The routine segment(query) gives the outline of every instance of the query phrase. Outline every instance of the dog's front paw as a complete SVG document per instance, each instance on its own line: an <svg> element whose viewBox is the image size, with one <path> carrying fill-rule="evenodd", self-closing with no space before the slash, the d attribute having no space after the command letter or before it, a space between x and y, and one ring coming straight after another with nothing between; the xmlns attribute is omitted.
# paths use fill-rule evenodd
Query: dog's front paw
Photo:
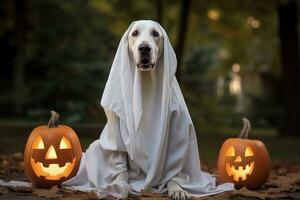
<svg viewBox="0 0 300 200"><path fill-rule="evenodd" d="M183 190L177 183L173 181L169 181L167 185L168 192L168 196L173 200L185 200L187 199L187 195L186 191Z"/></svg>

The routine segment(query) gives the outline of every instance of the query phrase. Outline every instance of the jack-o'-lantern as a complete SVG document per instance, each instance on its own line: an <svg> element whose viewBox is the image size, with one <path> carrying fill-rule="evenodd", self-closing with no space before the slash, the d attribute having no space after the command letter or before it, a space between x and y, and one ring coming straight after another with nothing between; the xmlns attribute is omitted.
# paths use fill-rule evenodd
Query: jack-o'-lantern
<svg viewBox="0 0 300 200"><path fill-rule="evenodd" d="M37 127L31 132L26 145L24 155L24 165L26 173L30 180L37 186L46 188L51 186L58 185L76 175L78 170L82 153L80 142L76 134L72 128L64 125L57 125L57 121L59 116L55 111L51 111L52 115L47 126L41 126Z"/></svg>
<svg viewBox="0 0 300 200"><path fill-rule="evenodd" d="M249 189L255 189L260 187L268 179L270 171L270 160L268 152L265 146L261 141L257 140L248 139L249 134L251 130L251 126L250 121L244 118L242 120L244 124L243 128L238 138L230 138L225 141L222 146L219 154L218 163L218 169L219 177L222 182L230 182L234 183L235 187L238 188L245 187Z"/></svg>

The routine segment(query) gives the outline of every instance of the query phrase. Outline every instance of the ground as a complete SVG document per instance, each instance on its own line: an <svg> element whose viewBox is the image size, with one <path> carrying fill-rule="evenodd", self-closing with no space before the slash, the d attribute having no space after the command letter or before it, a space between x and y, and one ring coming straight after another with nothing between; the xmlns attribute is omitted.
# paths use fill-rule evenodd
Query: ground
<svg viewBox="0 0 300 200"><path fill-rule="evenodd" d="M288 164L279 165L273 166L270 177L266 184L263 185L261 189L253 191L248 190L244 188L232 192L228 192L212 196L200 198L208 200L217 199L221 200L230 199L300 199L300 166ZM64 200L94 199L98 199L94 193L89 193L77 192L56 187L49 189L44 189L33 187L13 187L9 186L5 187L0 187L0 200L16 200L20 199L29 200L43 200L47 199ZM24 173L23 166L23 158L22 153L17 153L0 157L0 179L6 181L15 180L28 181ZM142 199L146 200L161 199L168 199L167 195L162 195L151 193L144 190L140 196L129 195L129 199ZM212 174L216 174L216 170L213 165L206 164L201 167ZM190 199L196 199L195 197Z"/></svg>

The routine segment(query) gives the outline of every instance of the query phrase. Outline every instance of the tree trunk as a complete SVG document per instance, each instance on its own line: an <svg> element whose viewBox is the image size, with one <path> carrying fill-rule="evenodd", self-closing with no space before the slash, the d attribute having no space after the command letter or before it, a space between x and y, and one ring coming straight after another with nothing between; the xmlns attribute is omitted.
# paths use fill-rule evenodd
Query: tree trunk
<svg viewBox="0 0 300 200"><path fill-rule="evenodd" d="M299 51L298 30L297 31L298 23L298 5L297 1L289 1L289 2L278 7L279 21L279 32L281 52L282 76L283 102L284 107L283 124L282 128L281 133L286 134L293 135L300 134L300 80L299 76L300 74Z"/></svg>
<svg viewBox="0 0 300 200"><path fill-rule="evenodd" d="M179 82L181 79L181 67L180 69L183 54L184 50L184 46L185 42L188 21L188 17L190 6L190 0L182 0L182 3L180 15L180 22L179 26L178 33L177 41L175 51L176 51L177 59L177 70L176 75Z"/></svg>
<svg viewBox="0 0 300 200"><path fill-rule="evenodd" d="M163 10L163 0L156 0L156 4L157 16L157 22L161 24L162 26L163 24L162 25Z"/></svg>
<svg viewBox="0 0 300 200"><path fill-rule="evenodd" d="M25 93L26 95L24 83L25 83L25 59L26 37L26 21L27 23L26 17L27 11L26 13L27 1L25 0L15 0L15 23L16 21L15 29L16 51L16 55L14 64L13 75L13 92L12 90L13 96L12 100L13 104L13 107L15 114L19 116L23 114L23 106L25 99Z"/></svg>
<svg viewBox="0 0 300 200"><path fill-rule="evenodd" d="M1 81L0 86L1 95L0 100L0 108L1 112L0 116L7 116L12 113L11 93L12 89L10 86L12 85L12 73L14 65L13 61L15 57L16 51L15 46L13 43L14 39L13 35L14 31L12 26L1 26L0 43L0 60L1 70L0 77ZM0 18L1 24L5 24L5 22L10 22L14 20L15 11L14 2L11 0L4 0L0 8Z"/></svg>

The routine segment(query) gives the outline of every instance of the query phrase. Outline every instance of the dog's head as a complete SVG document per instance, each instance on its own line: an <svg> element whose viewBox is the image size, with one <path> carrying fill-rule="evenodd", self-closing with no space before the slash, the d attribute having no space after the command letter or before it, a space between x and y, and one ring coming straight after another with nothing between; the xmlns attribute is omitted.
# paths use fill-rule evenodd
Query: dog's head
<svg viewBox="0 0 300 200"><path fill-rule="evenodd" d="M130 54L133 58L133 60L139 70L144 71L148 71L154 69L157 64L163 48L163 34L159 26L156 22L150 21L137 21L132 27L129 33L128 38L128 42Z"/></svg>

